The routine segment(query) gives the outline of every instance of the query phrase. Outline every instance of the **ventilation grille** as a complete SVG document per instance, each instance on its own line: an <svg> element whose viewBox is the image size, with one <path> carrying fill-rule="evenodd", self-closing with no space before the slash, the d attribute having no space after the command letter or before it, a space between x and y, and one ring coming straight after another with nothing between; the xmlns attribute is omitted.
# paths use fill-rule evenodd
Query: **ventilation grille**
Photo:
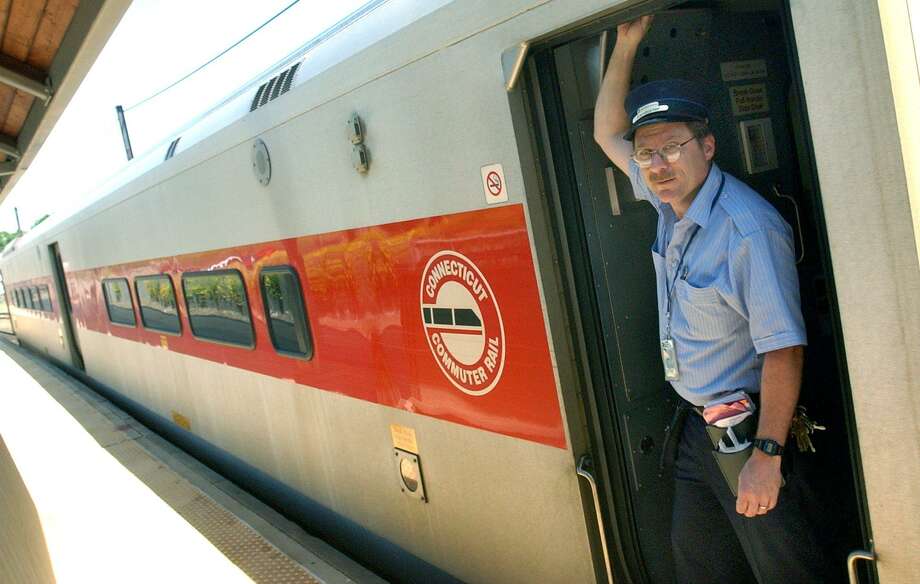
<svg viewBox="0 0 920 584"><path fill-rule="evenodd" d="M298 63L260 86L251 103L250 112L259 108L289 91L295 75L300 63Z"/></svg>
<svg viewBox="0 0 920 584"><path fill-rule="evenodd" d="M164 161L168 160L174 156L178 144L181 138L181 136L175 139L170 145L165 156Z"/></svg>

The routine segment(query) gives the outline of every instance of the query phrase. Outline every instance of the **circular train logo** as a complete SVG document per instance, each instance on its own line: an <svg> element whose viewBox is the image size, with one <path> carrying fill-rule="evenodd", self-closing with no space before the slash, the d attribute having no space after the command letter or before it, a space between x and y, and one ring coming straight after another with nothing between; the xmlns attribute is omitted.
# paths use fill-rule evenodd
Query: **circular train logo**
<svg viewBox="0 0 920 584"><path fill-rule="evenodd" d="M455 251L440 251L429 260L423 272L420 291L422 315L427 340L433 355L442 371L455 387L470 395L479 396L489 393L497 384L502 374L505 357L504 329L497 301L485 277L470 259Z"/></svg>

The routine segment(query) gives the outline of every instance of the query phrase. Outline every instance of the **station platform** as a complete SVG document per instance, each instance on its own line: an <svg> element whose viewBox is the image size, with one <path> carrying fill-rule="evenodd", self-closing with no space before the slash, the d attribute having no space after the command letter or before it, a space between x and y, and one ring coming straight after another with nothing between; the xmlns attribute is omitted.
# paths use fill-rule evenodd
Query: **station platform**
<svg viewBox="0 0 920 584"><path fill-rule="evenodd" d="M385 582L374 574L289 521L169 443L75 379L0 335L0 582L5 584L86 583L240 582L356 584Z"/></svg>

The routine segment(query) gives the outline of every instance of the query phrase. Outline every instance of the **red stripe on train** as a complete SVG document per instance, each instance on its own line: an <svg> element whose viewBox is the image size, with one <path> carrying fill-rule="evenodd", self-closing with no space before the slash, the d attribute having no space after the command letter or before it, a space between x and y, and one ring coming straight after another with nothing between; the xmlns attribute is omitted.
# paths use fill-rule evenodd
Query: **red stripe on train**
<svg viewBox="0 0 920 584"><path fill-rule="evenodd" d="M512 205L488 209L151 260L67 273L78 326L159 347L162 335L152 331L109 324L100 285L101 279L167 273L173 276L183 325L182 336L168 336L169 350L296 382L371 402L560 448L566 443L523 207ZM435 353L427 338L420 301L423 273L429 260L447 250L476 266L459 268L460 261L449 265L464 271L445 276L471 285L470 294L485 294L478 276L483 276L499 308L503 336L501 367L495 367L495 354L485 354L494 347L484 342L481 374L497 377L497 383L481 396L458 390L460 377L475 379L477 371L457 372L458 380L449 379L451 369ZM255 349L235 348L195 339L190 333L180 279L183 272L207 270L212 266L239 269L245 280L256 337ZM291 264L301 278L316 349L312 360L306 361L279 356L272 347L259 294L258 273L262 267Z"/></svg>

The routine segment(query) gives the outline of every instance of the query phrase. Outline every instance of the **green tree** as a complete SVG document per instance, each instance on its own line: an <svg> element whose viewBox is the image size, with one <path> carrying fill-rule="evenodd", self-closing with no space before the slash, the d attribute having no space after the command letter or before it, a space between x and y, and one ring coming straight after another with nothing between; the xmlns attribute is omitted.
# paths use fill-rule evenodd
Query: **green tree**
<svg viewBox="0 0 920 584"><path fill-rule="evenodd" d="M0 231L0 252L6 247L8 243L15 239L19 234L14 232L13 233L4 231Z"/></svg>

